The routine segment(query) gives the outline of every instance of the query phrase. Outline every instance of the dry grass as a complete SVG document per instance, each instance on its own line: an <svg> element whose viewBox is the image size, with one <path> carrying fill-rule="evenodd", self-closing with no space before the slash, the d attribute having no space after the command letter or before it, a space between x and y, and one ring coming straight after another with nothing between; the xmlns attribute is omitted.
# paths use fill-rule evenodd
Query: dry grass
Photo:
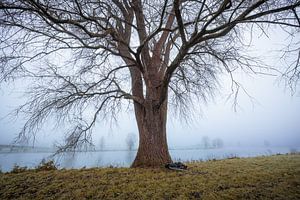
<svg viewBox="0 0 300 200"><path fill-rule="evenodd" d="M0 199L136 199L235 199L300 199L300 154L296 155L280 155L267 157L263 157L239 159L240 158L194 163L186 163L189 167L187 171L180 172L161 169L96 168L91 169L71 170L29 170L17 173L10 173L0 174Z"/></svg>

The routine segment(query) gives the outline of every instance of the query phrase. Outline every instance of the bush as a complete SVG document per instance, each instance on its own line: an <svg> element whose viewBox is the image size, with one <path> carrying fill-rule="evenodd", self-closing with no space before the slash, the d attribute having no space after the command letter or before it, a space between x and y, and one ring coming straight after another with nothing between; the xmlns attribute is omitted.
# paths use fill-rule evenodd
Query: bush
<svg viewBox="0 0 300 200"><path fill-rule="evenodd" d="M27 171L29 169L26 167L21 167L17 165L14 165L13 169L12 169L11 173L19 173Z"/></svg>
<svg viewBox="0 0 300 200"><path fill-rule="evenodd" d="M299 153L296 148L290 148L290 153L291 155L295 155Z"/></svg>
<svg viewBox="0 0 300 200"><path fill-rule="evenodd" d="M57 166L56 168L55 164L53 160L45 161L47 160L43 159L40 164L36 167L36 171L44 171L57 170Z"/></svg>

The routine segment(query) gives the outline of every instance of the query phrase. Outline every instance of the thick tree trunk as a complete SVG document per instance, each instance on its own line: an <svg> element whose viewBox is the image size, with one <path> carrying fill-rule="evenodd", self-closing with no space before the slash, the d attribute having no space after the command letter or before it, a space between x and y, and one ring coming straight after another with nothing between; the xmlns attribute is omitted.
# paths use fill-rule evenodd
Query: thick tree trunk
<svg viewBox="0 0 300 200"><path fill-rule="evenodd" d="M139 146L138 150L137 155L131 167L159 167L164 166L164 164L172 162L168 149L166 133L167 109L167 100L158 108L154 101L146 100L144 106L138 105L140 104L135 104L135 113L138 127L139 131Z"/></svg>

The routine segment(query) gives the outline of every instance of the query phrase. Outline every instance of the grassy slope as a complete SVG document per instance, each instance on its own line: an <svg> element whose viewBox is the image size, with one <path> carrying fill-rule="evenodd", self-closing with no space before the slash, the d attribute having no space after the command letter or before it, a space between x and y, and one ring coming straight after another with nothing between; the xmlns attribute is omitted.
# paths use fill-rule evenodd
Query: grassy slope
<svg viewBox="0 0 300 200"><path fill-rule="evenodd" d="M216 161L193 163L188 164L189 170L182 172L168 171L164 169L137 169L119 168L68 170L38 171L29 171L18 173L10 173L0 174L0 199L201 199L300 199L300 154L296 155L282 155L267 157L263 157L240 159L231 159Z"/></svg>

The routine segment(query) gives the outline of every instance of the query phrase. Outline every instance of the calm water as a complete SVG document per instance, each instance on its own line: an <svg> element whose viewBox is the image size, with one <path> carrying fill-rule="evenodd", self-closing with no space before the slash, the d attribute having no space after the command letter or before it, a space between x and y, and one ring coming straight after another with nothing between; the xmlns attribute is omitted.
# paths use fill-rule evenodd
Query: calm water
<svg viewBox="0 0 300 200"><path fill-rule="evenodd" d="M66 153L62 155L54 157L55 162L59 168L71 168L94 167L103 167L112 165L118 167L129 167L133 161L137 151L101 151L99 152L88 152ZM271 155L279 153L283 154L291 152L291 148L287 147L269 147L267 148L233 148L211 149L199 149L187 150L183 149L177 150L170 150L170 153L173 159L174 160L187 161L196 160L219 159L233 156L244 157L249 157L265 155ZM25 166L32 168L36 166L40 163L42 159L54 159L51 157L51 153L0 153L0 169L5 172L11 170L14 165ZM293 151L297 150L299 152L300 148L293 148Z"/></svg>

